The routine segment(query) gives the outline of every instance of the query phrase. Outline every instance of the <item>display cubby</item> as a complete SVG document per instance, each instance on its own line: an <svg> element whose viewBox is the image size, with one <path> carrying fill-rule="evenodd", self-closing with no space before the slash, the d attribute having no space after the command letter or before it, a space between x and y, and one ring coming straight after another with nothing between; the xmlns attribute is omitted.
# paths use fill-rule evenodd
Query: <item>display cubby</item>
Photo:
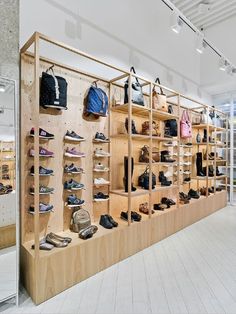
<svg viewBox="0 0 236 314"><path fill-rule="evenodd" d="M52 297L58 293L115 263L141 250L225 206L227 201L226 189L202 196L197 200L191 200L189 204L183 205L179 204L179 192L187 192L191 188L198 189L202 186L218 186L218 180L228 184L225 176L209 178L208 174L200 180L196 175L195 153L204 150L216 152L218 143L215 135L213 143L195 144L196 132L201 132L206 128L209 136L226 130L208 124L193 126L193 139L181 140L179 124L183 110L188 110L191 120L194 115L200 116L202 110L215 110L166 87L162 87L167 96L167 102L173 107L173 114L152 109L152 89L161 85L98 59L46 36L36 32L21 49L21 260L22 282L35 303L40 303ZM64 141L64 136L67 130L73 130L85 138L84 142L74 146L85 153L86 157L78 159L76 163L84 168L84 174L75 175L75 178L85 184L85 189L75 193L86 201L83 207L90 212L92 223L98 226L98 231L91 239L85 240L78 238L78 234L70 231L70 223L73 210L65 206L67 191L62 190L64 181L71 176L64 173L64 166L70 162L64 155L65 147L73 145ZM53 109L44 109L39 106L40 82L41 73L54 64L54 73L64 77L68 83L68 110L60 111ZM83 120L83 108L88 89L95 80L107 94L109 99L109 113L107 117L94 121ZM95 161L94 152L96 147L102 148L111 154L110 158L102 158L102 162L111 170L103 176L110 182L101 190L109 194L109 202L94 202L94 193L102 188L94 185L94 177L101 174L93 171ZM129 79L129 90L131 90L131 80L137 77L143 86L145 106L138 106L131 102L124 104L124 82ZM50 232L71 237L72 241L67 247L48 251L39 251L39 240ZM44 51L52 52L51 47L61 52L70 53L85 60L76 67L42 56L38 44L49 45L49 49ZM151 157L147 163L139 162L139 152L143 145L148 145L150 157L153 151L170 150L176 161L172 164L161 162L152 163ZM131 134L131 122L133 118L139 133L144 122L148 121L150 126L154 120L158 125L159 136L138 134ZM164 124L167 119L176 119L178 123L178 136L174 138L165 137ZM142 218L141 222L131 224L131 211L138 211L139 203L148 202L149 215L141 214ZM108 213L119 223L119 227L108 230L99 225L99 216ZM168 209L151 213L154 204L159 203L162 197L174 198L176 204ZM148 164L150 170L148 191L138 187L138 177L145 169ZM158 181L159 170L167 171L170 167L172 186L162 187ZM54 205L54 211L43 215L39 215L39 203L41 199ZM55 135L53 140L42 142L38 135L39 126ZM41 145L54 152L54 158L39 159L39 149ZM54 193L49 195L39 195L39 186L41 182L55 188ZM110 139L109 143L97 144L93 139L96 132L102 132ZM52 168L55 175L46 177L39 176L39 165ZM124 156L128 156L128 193L124 189ZM156 174L157 184L153 190L151 184L151 172ZM128 211L128 222L120 218L120 211ZM28 207L33 204L35 209L34 215L28 214ZM31 127L35 127L35 135L32 139L28 135ZM35 153L34 158L29 158L28 152L33 146ZM165 146L168 142L175 140L177 145L173 147ZM34 176L29 175L30 166L34 166L35 172ZM29 195L29 188L33 185L35 189L34 195ZM185 175L191 176L191 181L183 183ZM135 192L131 192L131 182L138 188ZM131 174L132 156L134 160L134 174ZM89 68L94 68L94 73L89 73L86 68L89 63ZM128 133L123 125L128 117ZM214 160L213 165L215 169L219 161ZM227 117L217 111L226 121ZM208 158L205 163L208 168L209 162ZM191 141L192 147L186 146ZM184 170L192 173L183 174ZM31 249L34 243L36 249ZM226 143L220 143L223 147Z"/></svg>

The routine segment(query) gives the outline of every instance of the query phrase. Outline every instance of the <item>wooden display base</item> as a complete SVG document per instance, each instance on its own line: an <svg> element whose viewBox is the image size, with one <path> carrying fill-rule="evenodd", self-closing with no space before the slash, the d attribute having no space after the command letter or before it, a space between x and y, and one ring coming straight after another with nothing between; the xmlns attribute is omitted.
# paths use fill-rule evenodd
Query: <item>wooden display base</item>
<svg viewBox="0 0 236 314"><path fill-rule="evenodd" d="M0 249L7 248L15 245L16 243L16 225L14 224L6 226L3 227L0 227L0 236L1 234L0 241Z"/></svg>
<svg viewBox="0 0 236 314"><path fill-rule="evenodd" d="M207 197L202 197L198 200L192 200L189 204L168 210L155 212L150 219L144 219L138 223L133 223L129 226L121 220L117 220L120 226L111 230L107 230L100 226L93 238L85 241L79 239L77 234L68 231L60 234L69 236L73 238L72 242L68 247L61 249L54 248L52 251L40 251L38 262L34 264L34 252L31 248L32 241L25 243L21 249L22 280L25 287L35 303L38 304L43 302L70 287L116 263L140 251L214 212L226 206L227 202L227 191L222 191Z"/></svg>

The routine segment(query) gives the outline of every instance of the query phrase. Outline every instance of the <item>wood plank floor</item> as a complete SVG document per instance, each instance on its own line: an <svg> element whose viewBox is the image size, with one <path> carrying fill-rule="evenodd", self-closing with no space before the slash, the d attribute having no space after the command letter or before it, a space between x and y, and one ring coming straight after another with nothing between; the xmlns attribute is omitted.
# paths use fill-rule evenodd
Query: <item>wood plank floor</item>
<svg viewBox="0 0 236 314"><path fill-rule="evenodd" d="M191 313L195 314L204 313L220 313L236 314L236 207L229 206L154 245L90 278L42 304L36 307L26 293L21 294L21 304L19 308L8 304L3 304L0 308L0 313L67 313L94 313L98 314L109 313L125 314L132 313L181 313Z"/></svg>

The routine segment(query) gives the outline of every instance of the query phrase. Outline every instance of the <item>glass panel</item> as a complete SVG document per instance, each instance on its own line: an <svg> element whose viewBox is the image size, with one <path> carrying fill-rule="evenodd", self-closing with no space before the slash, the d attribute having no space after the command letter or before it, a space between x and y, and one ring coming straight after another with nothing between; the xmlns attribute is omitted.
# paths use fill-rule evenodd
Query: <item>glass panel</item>
<svg viewBox="0 0 236 314"><path fill-rule="evenodd" d="M17 265L16 250L16 176L15 139L15 85L14 81L4 79L0 77L0 301L2 301L12 297L16 294L16 269Z"/></svg>

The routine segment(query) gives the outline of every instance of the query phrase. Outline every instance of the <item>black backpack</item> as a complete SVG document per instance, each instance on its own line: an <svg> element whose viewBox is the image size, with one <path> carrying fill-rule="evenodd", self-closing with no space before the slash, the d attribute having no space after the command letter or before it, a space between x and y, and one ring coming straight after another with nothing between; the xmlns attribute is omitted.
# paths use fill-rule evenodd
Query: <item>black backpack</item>
<svg viewBox="0 0 236 314"><path fill-rule="evenodd" d="M40 105L44 108L55 108L60 110L67 109L67 84L66 80L62 77L54 75L53 66L42 73L42 75L40 89ZM49 71L51 71L51 74L48 74Z"/></svg>

